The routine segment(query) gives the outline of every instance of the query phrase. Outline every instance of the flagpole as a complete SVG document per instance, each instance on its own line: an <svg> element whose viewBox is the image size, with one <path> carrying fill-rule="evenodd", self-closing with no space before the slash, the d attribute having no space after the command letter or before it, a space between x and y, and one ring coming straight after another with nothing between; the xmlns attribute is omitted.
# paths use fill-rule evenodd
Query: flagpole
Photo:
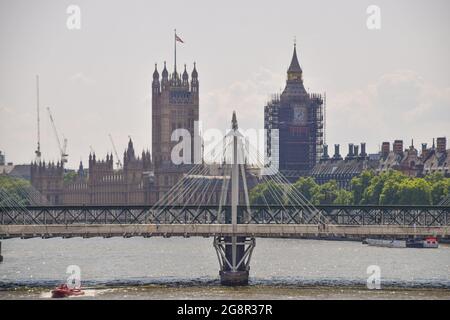
<svg viewBox="0 0 450 320"><path fill-rule="evenodd" d="M176 29L174 29L174 71L176 74L176 41L177 43L176 38Z"/></svg>

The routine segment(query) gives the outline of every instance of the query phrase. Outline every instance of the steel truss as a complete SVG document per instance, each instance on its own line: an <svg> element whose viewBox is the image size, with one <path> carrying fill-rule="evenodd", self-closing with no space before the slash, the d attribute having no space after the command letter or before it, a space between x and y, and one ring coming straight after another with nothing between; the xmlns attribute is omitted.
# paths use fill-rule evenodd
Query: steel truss
<svg viewBox="0 0 450 320"><path fill-rule="evenodd" d="M231 206L222 206L220 214L217 206L207 205L209 206L176 206L155 209L150 206L30 206L21 208L13 207L0 207L0 225L88 224L208 224L231 223ZM450 206L317 206L318 212L311 212L309 208L294 206L277 206L250 206L250 214L246 206L238 206L238 223L243 224L318 224L318 219L314 217L322 217L326 224L345 225L389 225L412 226L448 226L450 222Z"/></svg>
<svg viewBox="0 0 450 320"><path fill-rule="evenodd" d="M242 265L245 271L249 271L250 267L250 263L253 250L256 246L256 242L255 238L247 238L240 242L236 242L236 245L244 246L244 252L242 256L234 265L232 259L228 259L226 253L226 246L231 246L232 244L231 239L227 241L227 237L215 237L213 244L217 254L219 262L220 270L221 271L227 270L227 267L232 271L240 270Z"/></svg>

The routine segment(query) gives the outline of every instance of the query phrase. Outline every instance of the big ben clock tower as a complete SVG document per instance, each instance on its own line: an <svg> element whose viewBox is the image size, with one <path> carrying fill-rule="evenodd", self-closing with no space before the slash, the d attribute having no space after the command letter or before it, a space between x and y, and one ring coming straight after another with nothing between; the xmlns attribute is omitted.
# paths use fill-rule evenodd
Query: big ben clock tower
<svg viewBox="0 0 450 320"><path fill-rule="evenodd" d="M322 151L323 141L323 100L321 94L313 94L306 92L303 82L303 72L298 61L296 46L294 43L294 50L290 65L287 71L287 79L285 88L281 95L277 96L269 102L265 107L265 128L267 131L267 140L266 153L269 160L277 161L276 165L283 174L293 181L299 177L308 174L319 158ZM278 149L272 143L272 136L278 136ZM274 135L274 129L278 129L278 135ZM275 151L278 155L274 156Z"/></svg>

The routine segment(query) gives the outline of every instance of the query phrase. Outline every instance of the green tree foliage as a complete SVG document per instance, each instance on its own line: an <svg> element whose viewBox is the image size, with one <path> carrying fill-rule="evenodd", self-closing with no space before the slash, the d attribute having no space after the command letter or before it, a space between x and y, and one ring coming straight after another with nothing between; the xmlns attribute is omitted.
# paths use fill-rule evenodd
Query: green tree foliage
<svg viewBox="0 0 450 320"><path fill-rule="evenodd" d="M317 192L318 185L313 178L309 177L301 177L292 185L293 191L294 192L302 194L308 201L312 201L315 193ZM294 197L292 196L293 197L288 197L289 199L288 203L291 204L295 204Z"/></svg>
<svg viewBox="0 0 450 320"><path fill-rule="evenodd" d="M374 176L370 181L366 189L364 190L362 199L360 203L363 204L371 204L375 205L380 204L394 204L395 200L395 195L388 193L396 188L395 184L401 183L403 180L409 178L403 174L398 171L391 170ZM394 200L390 202L384 200L386 197L390 199L393 198ZM386 189L384 193L383 192L386 184ZM383 197L383 203L380 201Z"/></svg>
<svg viewBox="0 0 450 320"><path fill-rule="evenodd" d="M338 191L339 191L336 181L332 180L328 182L318 186L315 190L312 200L313 204L333 204L336 199L338 195Z"/></svg>
<svg viewBox="0 0 450 320"><path fill-rule="evenodd" d="M434 204L438 204L445 198L450 195L450 178L446 178L440 173L433 173L435 174L426 175L425 180L431 184L431 193L432 203Z"/></svg>
<svg viewBox="0 0 450 320"><path fill-rule="evenodd" d="M370 170L367 170L362 172L359 176L355 177L351 180L351 188L353 192L353 203L356 204L361 204L362 202L364 193L366 189L375 175L374 171Z"/></svg>
<svg viewBox="0 0 450 320"><path fill-rule="evenodd" d="M375 198L373 204L379 204L383 205L394 204L399 204L400 188L401 183L398 182L393 180L387 180L386 182L385 180L380 196L379 194L379 199L378 203Z"/></svg>
<svg viewBox="0 0 450 320"><path fill-rule="evenodd" d="M250 200L252 204L296 204L294 197L287 194L293 191L300 193L308 200L315 205L333 204L350 205L354 204L391 205L435 205L440 203L444 199L450 195L450 178L446 178L441 174L437 173L429 175L423 178L415 178L407 176L398 171L392 170L377 175L374 171L364 171L359 176L352 178L350 190L340 189L337 183L333 180L319 186L312 177L303 177L296 181L291 187L291 191L285 185L281 186L273 182L263 183L258 185L250 191Z"/></svg>
<svg viewBox="0 0 450 320"><path fill-rule="evenodd" d="M30 201L28 196L32 188L28 180L12 177L5 175L0 175L0 206L16 206L29 205Z"/></svg>
<svg viewBox="0 0 450 320"><path fill-rule="evenodd" d="M398 198L398 203L406 205L406 204L415 205L430 205L432 201L431 194L431 188L430 183L421 178L417 178L415 179L407 179L403 181L400 185Z"/></svg>
<svg viewBox="0 0 450 320"><path fill-rule="evenodd" d="M279 204L284 203L283 198L284 200L284 191L282 186L274 182L270 181L271 182L263 183L259 184L251 190L249 196L249 200L251 204L257 204L261 205L272 204Z"/></svg>
<svg viewBox="0 0 450 320"><path fill-rule="evenodd" d="M75 180L77 176L77 172L73 171L70 171L64 174L64 183L67 183L75 181Z"/></svg>
<svg viewBox="0 0 450 320"><path fill-rule="evenodd" d="M337 195L333 203L333 204L340 205L350 205L354 204L354 194L350 191L343 189L339 189L337 193Z"/></svg>

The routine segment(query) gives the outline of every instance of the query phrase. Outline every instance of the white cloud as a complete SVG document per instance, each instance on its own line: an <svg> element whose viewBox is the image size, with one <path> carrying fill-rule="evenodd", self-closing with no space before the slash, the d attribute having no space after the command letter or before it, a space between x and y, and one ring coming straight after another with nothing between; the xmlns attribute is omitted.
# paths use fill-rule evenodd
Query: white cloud
<svg viewBox="0 0 450 320"><path fill-rule="evenodd" d="M264 106L268 100L271 93L275 93L280 86L284 81L282 76L274 73L268 69L260 68L256 73L246 80L234 82L227 87L214 90L207 93L201 96L200 107L201 112L200 116L205 128L217 128L221 130L229 128L231 121L231 116L234 109L237 113L237 117L240 128L263 128Z"/></svg>
<svg viewBox="0 0 450 320"><path fill-rule="evenodd" d="M395 139L414 139L429 143L432 137L448 135L450 126L450 88L438 88L411 70L399 70L382 76L374 83L360 89L349 92L340 93L328 99L328 110L327 115L328 123L327 134L329 142L345 144L349 142L356 142L367 141L370 151L376 151L379 144L383 141L391 141Z"/></svg>
<svg viewBox="0 0 450 320"><path fill-rule="evenodd" d="M87 76L83 73L82 72L78 72L69 77L69 80L73 82L81 83L87 85L91 85L95 84L95 80Z"/></svg>
<svg viewBox="0 0 450 320"><path fill-rule="evenodd" d="M411 70L399 70L383 75L373 83L352 91L339 93L327 96L327 140L329 144L339 143L343 146L350 142L356 143L367 142L369 152L376 152L382 141L392 141L396 139L404 139L406 145L413 137L418 142L431 142L432 137L449 135L450 111L450 88L438 88ZM229 127L232 111L236 110L240 126L244 128L263 128L263 108L272 93L279 92L280 87L284 86L285 78L280 74L276 74L266 68L262 68L246 80L234 82L230 86L210 91L202 96L201 105L201 118L206 128L218 128L222 130Z"/></svg>

